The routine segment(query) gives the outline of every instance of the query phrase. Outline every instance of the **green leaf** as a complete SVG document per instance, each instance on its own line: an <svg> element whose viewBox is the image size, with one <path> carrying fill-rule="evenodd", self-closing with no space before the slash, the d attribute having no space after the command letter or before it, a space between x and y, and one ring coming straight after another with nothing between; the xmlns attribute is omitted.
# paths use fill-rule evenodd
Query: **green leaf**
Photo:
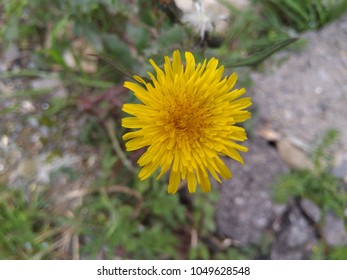
<svg viewBox="0 0 347 280"><path fill-rule="evenodd" d="M347 246L343 246L343 247L333 249L329 254L329 259L334 260L347 260Z"/></svg>

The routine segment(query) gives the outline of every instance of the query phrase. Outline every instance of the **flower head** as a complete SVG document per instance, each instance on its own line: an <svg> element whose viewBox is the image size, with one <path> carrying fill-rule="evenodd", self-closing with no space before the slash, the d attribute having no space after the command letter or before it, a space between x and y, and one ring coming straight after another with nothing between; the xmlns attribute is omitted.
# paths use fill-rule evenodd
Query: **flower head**
<svg viewBox="0 0 347 280"><path fill-rule="evenodd" d="M238 98L245 93L245 88L232 90L238 77L235 73L223 79L224 66L218 67L218 60L214 58L196 65L192 52L185 52L185 67L182 62L179 51L175 50L171 62L169 57L165 57L164 70L160 69L151 58L150 62L156 72L156 78L152 73L148 73L152 81L150 83L137 76L133 77L144 86L131 82L125 82L124 86L132 91L143 104L127 104L123 105L123 111L134 116L122 119L123 127L139 130L126 133L122 138L127 141L126 146L128 151L136 150L144 147L148 147L145 153L139 158L138 163L142 168L138 176L143 181L161 167L161 171L157 179L170 170L168 192L174 194L177 190L181 180L187 180L189 193L195 192L197 182L205 193L210 190L209 174L221 183L220 176L226 179L231 178L232 174L221 158L221 156L228 156L239 162L244 163L238 151L246 152L247 148L233 141L243 141L247 139L244 129L235 125L238 122L242 122L250 118L250 113L244 109L251 105L251 98Z"/></svg>
<svg viewBox="0 0 347 280"><path fill-rule="evenodd" d="M181 19L181 22L189 25L198 33L201 40L204 40L206 33L211 33L215 28L218 22L224 21L229 17L222 11L226 9L222 9L221 11L219 3L213 2L213 5L209 5L207 11L206 10L203 4L200 0L193 0L194 7L191 10L184 13Z"/></svg>

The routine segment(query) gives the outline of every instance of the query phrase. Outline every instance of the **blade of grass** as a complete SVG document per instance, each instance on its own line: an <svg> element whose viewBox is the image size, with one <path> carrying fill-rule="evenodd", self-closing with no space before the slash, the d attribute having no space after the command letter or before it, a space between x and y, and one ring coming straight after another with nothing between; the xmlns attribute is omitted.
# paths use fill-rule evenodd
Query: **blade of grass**
<svg viewBox="0 0 347 280"><path fill-rule="evenodd" d="M29 69L22 69L22 70L14 72L9 72L11 71L0 73L0 78L10 78L27 77L49 77L57 75L54 72L53 74L51 73L37 70Z"/></svg>
<svg viewBox="0 0 347 280"><path fill-rule="evenodd" d="M74 81L82 85L86 86L99 88L106 89L113 87L115 85L114 83L100 80L91 80L93 79L77 76L73 77L72 76L73 81Z"/></svg>
<svg viewBox="0 0 347 280"><path fill-rule="evenodd" d="M286 5L296 14L300 16L300 17L306 21L309 21L309 17L305 11L305 3L302 2L304 1L299 1L287 0L286 2L285 0Z"/></svg>
<svg viewBox="0 0 347 280"><path fill-rule="evenodd" d="M279 42L275 43L259 52L255 53L249 57L233 60L227 58L223 58L225 59L225 64L223 64L227 67L236 67L253 66L260 63L261 62L265 59L269 57L276 52L293 43L299 39L297 38L292 38L284 40L283 40Z"/></svg>
<svg viewBox="0 0 347 280"><path fill-rule="evenodd" d="M107 132L112 144L112 146L117 155L125 167L132 173L136 172L135 171L135 168L133 167L131 163L126 156L121 147L115 135L116 135L115 128L113 120L109 119L108 119L105 124L105 125Z"/></svg>
<svg viewBox="0 0 347 280"><path fill-rule="evenodd" d="M29 97L44 95L44 94L48 94L51 90L52 92L52 88L46 88L42 89L37 89L18 91L14 92L9 95L4 95L0 96L0 100L3 100L11 98L15 98L26 97L31 96Z"/></svg>
<svg viewBox="0 0 347 280"><path fill-rule="evenodd" d="M133 80L133 76L119 65L111 60L110 58L104 56L93 54L87 54L90 56L96 57L101 59L103 60L114 67L121 73L127 77Z"/></svg>

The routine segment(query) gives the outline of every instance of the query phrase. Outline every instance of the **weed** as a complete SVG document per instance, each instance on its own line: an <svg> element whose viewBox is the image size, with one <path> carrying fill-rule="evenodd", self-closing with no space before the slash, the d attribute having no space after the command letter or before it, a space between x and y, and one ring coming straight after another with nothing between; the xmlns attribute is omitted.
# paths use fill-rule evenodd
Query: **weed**
<svg viewBox="0 0 347 280"><path fill-rule="evenodd" d="M285 203L291 196L310 199L316 203L319 207L325 211L332 210L339 216L343 218L345 206L347 202L347 193L341 186L340 182L330 171L332 164L332 155L330 151L331 145L336 141L338 134L336 130L329 130L313 153L312 160L314 166L314 170L305 170L293 171L287 174L281 175L278 179L274 189L274 196L276 200L281 203Z"/></svg>

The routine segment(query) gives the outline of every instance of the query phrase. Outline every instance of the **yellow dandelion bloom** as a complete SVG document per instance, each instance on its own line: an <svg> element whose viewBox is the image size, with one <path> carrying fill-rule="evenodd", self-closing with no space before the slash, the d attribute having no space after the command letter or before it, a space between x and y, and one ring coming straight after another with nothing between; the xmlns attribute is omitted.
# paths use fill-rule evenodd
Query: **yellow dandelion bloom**
<svg viewBox="0 0 347 280"><path fill-rule="evenodd" d="M221 183L220 177L227 179L233 175L222 160L220 156L228 156L239 162L244 163L238 151L246 152L247 148L233 141L245 141L247 137L244 129L235 125L248 119L251 114L244 109L251 105L251 98L238 98L246 92L244 88L232 90L238 77L235 73L223 79L224 66L218 67L218 60L214 58L196 65L192 52L185 52L185 67L181 60L180 53L176 50L171 61L169 57L165 57L164 70L160 69L151 58L150 62L156 73L156 77L150 72L151 82L147 82L138 76L133 76L141 84L125 81L124 86L132 91L143 104L127 104L123 105L123 111L134 116L122 119L122 126L124 127L138 130L126 133L122 138L127 141L126 146L127 151L133 151L144 147L148 147L145 153L139 158L138 163L142 168L138 176L142 181L152 175L157 169L162 168L157 179L170 170L168 192L173 194L177 191L181 180L187 180L188 190L195 193L197 182L205 193L210 191L210 183L209 174Z"/></svg>

